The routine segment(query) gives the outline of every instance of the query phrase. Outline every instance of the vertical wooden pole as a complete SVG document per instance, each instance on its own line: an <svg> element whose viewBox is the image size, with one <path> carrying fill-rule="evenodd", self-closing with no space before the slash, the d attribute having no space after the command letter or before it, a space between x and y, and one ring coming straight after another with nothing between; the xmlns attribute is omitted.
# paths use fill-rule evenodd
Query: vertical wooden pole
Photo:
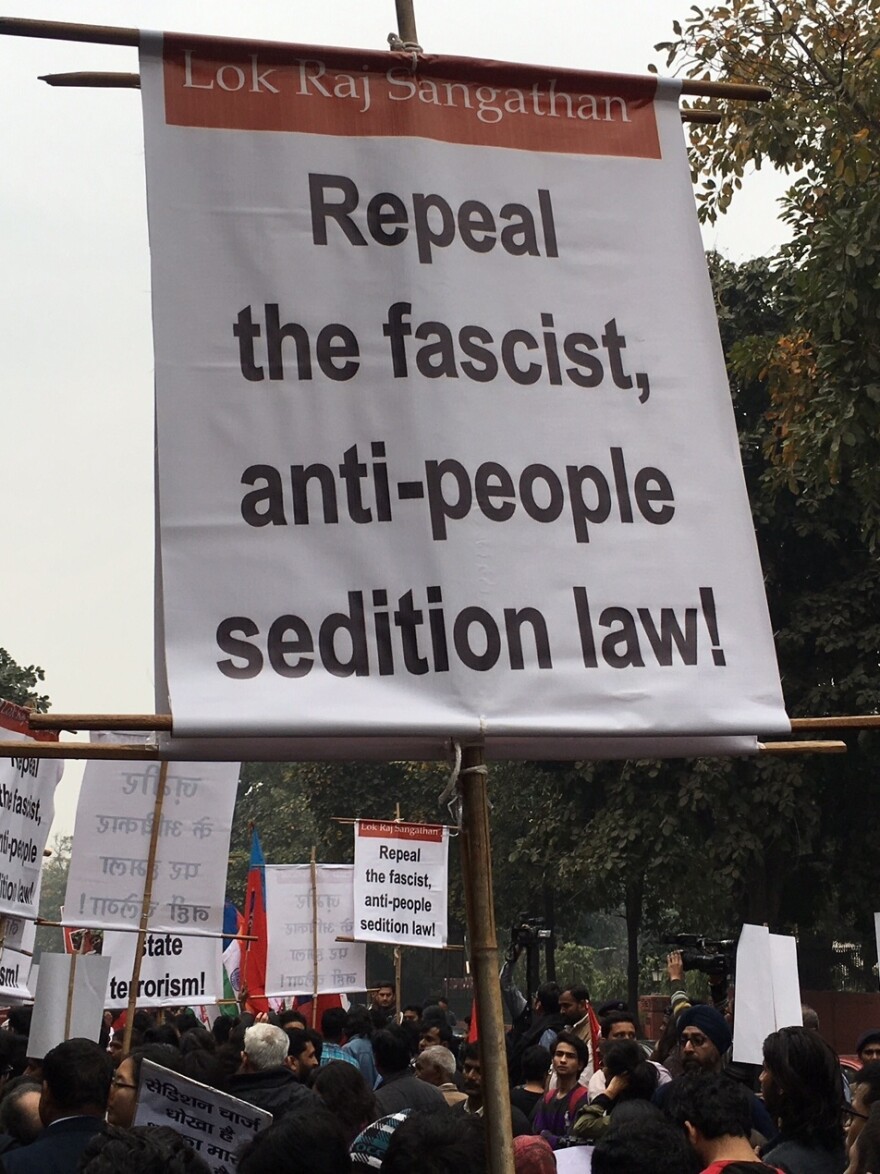
<svg viewBox="0 0 880 1174"><path fill-rule="evenodd" d="M486 775L481 747L464 747L459 785L462 803L461 851L473 978L479 1035L483 1099L487 1144L487 1174L514 1174L512 1131L502 1005L499 978L499 960L494 912Z"/></svg>
<svg viewBox="0 0 880 1174"><path fill-rule="evenodd" d="M402 971L402 947L398 945L393 949L395 990L396 1013L395 1020L398 1024L402 1022L402 1000L401 993Z"/></svg>
<svg viewBox="0 0 880 1174"><path fill-rule="evenodd" d="M311 853L311 885L313 920L313 993L311 1015L311 1025L315 1030L317 1022L318 986L318 906L317 879L316 848L313 846Z"/></svg>
<svg viewBox="0 0 880 1174"><path fill-rule="evenodd" d="M127 1055L130 1051L140 972L149 920L153 881L168 770L168 761L162 761L158 777L146 871L146 875L140 922L136 940L135 953L123 1041L123 1054Z"/></svg>
<svg viewBox="0 0 880 1174"><path fill-rule="evenodd" d="M74 952L70 957L70 964L65 1015L64 1036L65 1041L70 1038L70 1033L75 982L76 971L78 952ZM85 935L83 935L83 942L85 939Z"/></svg>
<svg viewBox="0 0 880 1174"><path fill-rule="evenodd" d="M396 0L396 8L398 28L398 33L402 41L407 44L418 44L415 16L413 5L413 0Z"/></svg>

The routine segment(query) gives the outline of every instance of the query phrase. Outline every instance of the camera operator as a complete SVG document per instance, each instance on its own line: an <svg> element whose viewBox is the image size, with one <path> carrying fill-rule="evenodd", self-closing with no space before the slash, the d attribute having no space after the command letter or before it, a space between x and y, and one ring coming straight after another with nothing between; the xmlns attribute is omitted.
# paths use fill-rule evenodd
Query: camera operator
<svg viewBox="0 0 880 1174"><path fill-rule="evenodd" d="M500 977L502 996L511 1015L512 1027L509 1038L509 1075L512 1086L521 1080L521 1061L524 1050L535 1045L545 1046L552 1055L557 1036L565 1024L559 1007L560 990L556 982L543 983L536 992L531 1007L522 992L515 984L513 970L523 950L530 944L528 935L535 932L528 924L514 928L511 944Z"/></svg>

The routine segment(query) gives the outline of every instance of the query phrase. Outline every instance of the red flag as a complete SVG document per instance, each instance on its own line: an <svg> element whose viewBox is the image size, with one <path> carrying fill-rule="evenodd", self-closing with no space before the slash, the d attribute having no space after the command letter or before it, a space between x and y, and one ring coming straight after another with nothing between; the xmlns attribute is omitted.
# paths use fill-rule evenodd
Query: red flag
<svg viewBox="0 0 880 1174"><path fill-rule="evenodd" d="M475 997L472 1003L471 1014L467 1038L469 1043L477 1042L479 1037L479 1033L477 1015L477 1007Z"/></svg>
<svg viewBox="0 0 880 1174"><path fill-rule="evenodd" d="M242 986L247 993L246 1009L254 1013L266 1012L270 1009L265 993L267 951L267 934L265 896L265 862L258 833L255 828L252 837L252 844L244 907L245 934L254 936L256 940L246 942L241 966Z"/></svg>

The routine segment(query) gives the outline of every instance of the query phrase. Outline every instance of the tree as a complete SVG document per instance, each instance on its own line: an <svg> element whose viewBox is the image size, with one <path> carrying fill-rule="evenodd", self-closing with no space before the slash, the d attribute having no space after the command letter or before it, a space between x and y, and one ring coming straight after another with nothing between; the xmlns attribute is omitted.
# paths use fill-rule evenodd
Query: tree
<svg viewBox="0 0 880 1174"><path fill-rule="evenodd" d="M17 664L5 649L0 648L0 698L22 706L32 708L39 712L46 712L50 706L50 698L46 695L38 694L35 690L38 683L44 680L44 669L34 665L23 667Z"/></svg>
<svg viewBox="0 0 880 1174"><path fill-rule="evenodd" d="M764 338L760 358L769 398L765 449L775 481L818 502L843 484L852 489L858 529L872 550L880 539L880 475L874 443L880 424L880 283L876 278L880 253L880 33L875 0L735 0L728 5L692 6L684 25L674 22L675 39L656 46L667 53L666 65L688 76L762 84L772 89L773 99L762 106L728 103L720 127L694 126L691 131L691 152L700 218L711 221L727 208L748 167L768 163L798 176L783 200L783 216L794 232L780 259L791 285L790 314L783 330Z"/></svg>
<svg viewBox="0 0 880 1174"><path fill-rule="evenodd" d="M61 919L61 909L64 902L71 857L73 836L55 836L51 848L51 855L44 863L42 869L39 911L40 917L48 920L57 921ZM64 948L62 931L58 928L38 926L36 937L36 945L37 951L63 952Z"/></svg>

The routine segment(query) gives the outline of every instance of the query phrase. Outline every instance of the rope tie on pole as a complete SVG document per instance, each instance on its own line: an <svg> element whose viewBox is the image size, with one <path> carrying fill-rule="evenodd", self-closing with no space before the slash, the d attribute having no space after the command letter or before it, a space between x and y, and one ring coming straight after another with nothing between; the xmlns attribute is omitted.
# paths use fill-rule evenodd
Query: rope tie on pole
<svg viewBox="0 0 880 1174"><path fill-rule="evenodd" d="M451 821L460 832L462 827L461 812L461 797L458 791L458 785L461 778L466 775L477 775L488 776L488 767L484 764L475 765L462 768L462 749L459 741L452 739L453 766L447 784L440 796L439 801L440 806L446 806L450 814Z"/></svg>
<svg viewBox="0 0 880 1174"><path fill-rule="evenodd" d="M397 34L392 32L388 34L387 40L391 51L396 52L409 53L411 56L411 73L416 74L418 67L418 56L424 51L421 45L412 41L405 41Z"/></svg>

